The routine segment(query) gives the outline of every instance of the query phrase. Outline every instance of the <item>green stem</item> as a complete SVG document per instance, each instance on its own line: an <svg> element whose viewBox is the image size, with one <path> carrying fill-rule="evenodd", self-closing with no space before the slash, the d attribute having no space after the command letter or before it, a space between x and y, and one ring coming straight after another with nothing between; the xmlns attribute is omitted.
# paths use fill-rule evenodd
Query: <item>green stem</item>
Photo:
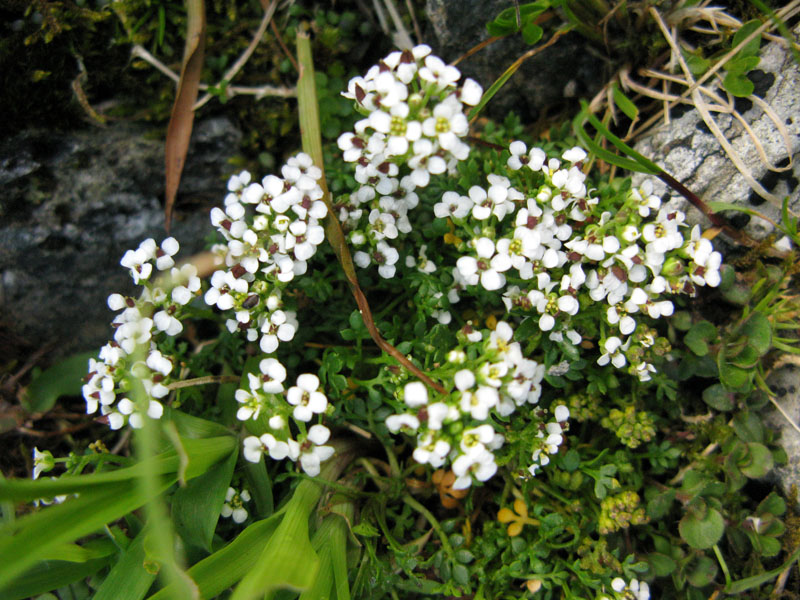
<svg viewBox="0 0 800 600"><path fill-rule="evenodd" d="M454 558L454 552L452 547L450 544L446 534L432 513L409 494L405 494L403 497L403 501L409 506L424 516L434 529L442 542L442 546L447 554L450 558Z"/></svg>
<svg viewBox="0 0 800 600"><path fill-rule="evenodd" d="M714 544L713 547L714 552L718 560L724 575L726 584L726 588L729 588L731 584L731 578L729 570L725 560L717 544Z"/></svg>

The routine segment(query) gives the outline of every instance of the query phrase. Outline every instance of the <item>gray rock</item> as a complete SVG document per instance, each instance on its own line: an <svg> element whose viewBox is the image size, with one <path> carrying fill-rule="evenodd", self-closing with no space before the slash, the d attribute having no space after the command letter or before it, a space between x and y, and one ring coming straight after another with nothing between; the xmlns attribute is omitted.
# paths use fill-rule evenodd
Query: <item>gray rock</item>
<svg viewBox="0 0 800 600"><path fill-rule="evenodd" d="M785 449L788 459L785 465L777 466L771 475L776 481L786 498L791 496L793 486L800 490L800 434L780 411L771 406L765 411L764 424L780 432L779 444ZM790 364L782 367L771 374L767 382L776 396L776 401L793 421L795 425L800 424L800 367Z"/></svg>
<svg viewBox="0 0 800 600"><path fill-rule="evenodd" d="M638 142L635 149L653 160L704 200L733 203L756 210L773 220L780 221L780 207L757 195L727 156L696 110L682 107L678 112L685 110L681 115ZM779 116L789 133L793 166L790 170L779 172L769 171L759 158L754 144L742 125L731 116L711 113L756 180L769 191L781 198L789 196L789 206L794 210L800 209L800 189L797 184L800 176L800 118L797 101L800 96L800 67L794 61L792 55L776 42L762 47L760 64L749 75L755 86L755 94L765 100ZM789 159L783 140L774 124L760 108L747 99L737 99L735 105L761 142L770 161L779 167L787 166ZM756 239L762 239L774 229L768 221L740 213L728 213L732 223ZM657 179L654 186L656 194L672 198L670 205L687 211L689 223L704 223L704 216ZM642 176L633 179L638 183Z"/></svg>
<svg viewBox="0 0 800 600"><path fill-rule="evenodd" d="M64 133L40 130L25 131L0 145L0 182L4 187L0 207L0 338L10 339L34 349L53 344L51 357L100 347L110 337L112 312L106 307L106 298L111 292L132 293L135 289L127 272L118 263L125 250L136 246L149 236L160 242L165 236L163 216L164 172L164 146L162 137L151 135L145 126L119 122L107 128ZM182 257L202 249L204 240L212 230L207 217L211 206L221 203L225 190L226 160L236 152L242 134L227 119L212 119L197 123L178 195L172 233L180 242ZM9 348L3 348L0 359L15 358Z"/></svg>
<svg viewBox="0 0 800 600"><path fill-rule="evenodd" d="M487 113L501 120L505 113L512 110L528 123L535 121L543 109L563 103L565 99L580 96L593 96L604 84L604 61L588 50L589 43L578 34L568 34L551 46L525 62L487 106ZM485 25L502 11L513 5L507 0L427 0L426 11L438 42L435 52L447 62L455 60L471 48L489 37ZM463 74L476 80L486 89L518 58L531 48L517 34L492 44L457 65Z"/></svg>

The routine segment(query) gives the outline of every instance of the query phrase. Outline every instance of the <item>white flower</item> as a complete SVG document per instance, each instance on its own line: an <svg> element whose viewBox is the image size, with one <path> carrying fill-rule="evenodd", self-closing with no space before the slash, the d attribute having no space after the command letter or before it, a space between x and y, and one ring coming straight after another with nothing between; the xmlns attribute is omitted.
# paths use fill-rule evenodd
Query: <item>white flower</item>
<svg viewBox="0 0 800 600"><path fill-rule="evenodd" d="M465 104L472 106L477 105L480 101L483 94L483 91L481 86L471 78L467 78L464 82L459 93L459 99Z"/></svg>
<svg viewBox="0 0 800 600"><path fill-rule="evenodd" d="M320 473L320 463L329 459L335 452L334 447L322 445L330 438L330 432L327 427L317 424L309 428L307 439L307 443L302 444L299 457L301 465L306 474L312 477L317 477ZM309 441L314 444L308 444Z"/></svg>
<svg viewBox="0 0 800 600"><path fill-rule="evenodd" d="M276 358L267 358L260 361L259 365L259 369L262 375L258 378L261 388L264 392L276 394L283 392L283 382L286 377L286 369Z"/></svg>
<svg viewBox="0 0 800 600"><path fill-rule="evenodd" d="M396 433L402 429L407 429L412 431L416 431L420 425L419 419L414 415L406 413L404 414L394 414L387 417L385 423L387 427L392 433Z"/></svg>
<svg viewBox="0 0 800 600"><path fill-rule="evenodd" d="M406 384L404 387L404 400L407 406L414 408L426 405L428 401L428 394L427 389L423 383L418 381L414 381Z"/></svg>
<svg viewBox="0 0 800 600"><path fill-rule="evenodd" d="M434 84L437 89L443 89L454 85L460 77L460 71L455 67L447 65L439 58L429 54L425 59L423 67L418 70L419 77L423 80Z"/></svg>
<svg viewBox="0 0 800 600"><path fill-rule="evenodd" d="M179 242L173 237L167 237L162 243L160 248L155 251L156 263L157 270L163 271L174 266L174 259L172 258L179 250Z"/></svg>
<svg viewBox="0 0 800 600"><path fill-rule="evenodd" d="M33 480L37 480L41 473L50 471L54 468L55 462L52 453L49 451L39 451L35 446L33 454L34 465L33 472Z"/></svg>
<svg viewBox="0 0 800 600"><path fill-rule="evenodd" d="M326 396L317 390L319 386L319 380L317 376L312 374L301 374L297 380L297 385L290 388L287 393L287 400L291 405L295 406L293 413L294 418L300 421L308 422L313 418L313 414L319 414L325 412L328 404Z"/></svg>
<svg viewBox="0 0 800 600"><path fill-rule="evenodd" d="M230 486L226 493L225 502L221 510L221 516L227 518L232 517L233 521L238 524L242 523L247 519L248 513L243 504L250 501L251 497L248 491L244 490L240 493Z"/></svg>

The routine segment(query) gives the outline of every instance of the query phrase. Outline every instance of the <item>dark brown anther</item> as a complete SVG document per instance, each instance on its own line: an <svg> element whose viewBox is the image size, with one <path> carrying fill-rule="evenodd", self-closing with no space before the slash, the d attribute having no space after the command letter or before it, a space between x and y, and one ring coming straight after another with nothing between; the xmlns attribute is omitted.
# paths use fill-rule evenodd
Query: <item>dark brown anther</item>
<svg viewBox="0 0 800 600"><path fill-rule="evenodd" d="M619 281L624 282L627 280L627 275L624 269L617 265L612 265L611 270L614 275Z"/></svg>
<svg viewBox="0 0 800 600"><path fill-rule="evenodd" d="M356 100L360 103L362 103L366 95L365 91L357 84L355 86L355 94Z"/></svg>
<svg viewBox="0 0 800 600"><path fill-rule="evenodd" d="M538 224L539 221L537 217L531 216L529 216L526 223L527 228L531 229L535 228Z"/></svg>
<svg viewBox="0 0 800 600"><path fill-rule="evenodd" d="M378 64L380 72L383 73L383 72L387 72L391 70L389 66L382 60L380 60Z"/></svg>
<svg viewBox="0 0 800 600"><path fill-rule="evenodd" d="M406 49L401 52L400 63L405 64L410 64L415 62L413 54L410 50Z"/></svg>
<svg viewBox="0 0 800 600"><path fill-rule="evenodd" d="M427 421L429 416L428 413L427 408L423 406L424 407L421 407L417 414L417 416L420 422L423 423Z"/></svg>
<svg viewBox="0 0 800 600"><path fill-rule="evenodd" d="M672 212L667 215L667 220L673 220L677 217L677 213L676 212Z"/></svg>
<svg viewBox="0 0 800 600"><path fill-rule="evenodd" d="M135 307L135 302L132 298L128 297L124 299L126 300L125 301L126 305L131 308Z"/></svg>
<svg viewBox="0 0 800 600"><path fill-rule="evenodd" d="M386 162L383 162L377 167L378 171L384 174L388 173L390 169L390 163Z"/></svg>
<svg viewBox="0 0 800 600"><path fill-rule="evenodd" d="M268 251L270 254L274 254L278 252L279 251L279 247L277 243L274 243L269 246Z"/></svg>
<svg viewBox="0 0 800 600"><path fill-rule="evenodd" d="M153 383L159 383L165 379L164 375L160 373L155 373L152 378Z"/></svg>
<svg viewBox="0 0 800 600"><path fill-rule="evenodd" d="M366 145L366 143L360 137L354 136L351 141L352 145L356 147L356 148L363 149Z"/></svg>
<svg viewBox="0 0 800 600"><path fill-rule="evenodd" d="M254 294L246 298L242 305L243 308L248 310L258 305L260 299L258 295Z"/></svg>
<svg viewBox="0 0 800 600"><path fill-rule="evenodd" d="M558 226L563 225L566 221L566 216L562 214L558 214L555 218L555 222Z"/></svg>
<svg viewBox="0 0 800 600"><path fill-rule="evenodd" d="M247 272L245 268L239 264L236 265L235 265L231 268L231 272L234 277L238 279L239 278Z"/></svg>
<svg viewBox="0 0 800 600"><path fill-rule="evenodd" d="M169 315L173 315L177 310L177 306L173 305L170 305L167 309L167 311L166 311Z"/></svg>
<svg viewBox="0 0 800 600"><path fill-rule="evenodd" d="M643 263L642 259L638 255L634 255L631 259L631 261L635 264L639 265Z"/></svg>
<svg viewBox="0 0 800 600"><path fill-rule="evenodd" d="M224 219L220 224L224 229L229 230L231 229L232 224L230 220L226 219Z"/></svg>
<svg viewBox="0 0 800 600"><path fill-rule="evenodd" d="M359 165L363 167L367 167L369 165L369 161L366 157L362 156L357 161Z"/></svg>
<svg viewBox="0 0 800 600"><path fill-rule="evenodd" d="M166 254L161 248L157 248L156 251L156 256L157 258L165 256Z"/></svg>
<svg viewBox="0 0 800 600"><path fill-rule="evenodd" d="M580 261L581 257L581 254L575 251L571 251L567 256L568 260L571 262L576 262Z"/></svg>
<svg viewBox="0 0 800 600"><path fill-rule="evenodd" d="M302 201L301 202L301 207L307 210L311 207L312 201L308 196L304 196Z"/></svg>

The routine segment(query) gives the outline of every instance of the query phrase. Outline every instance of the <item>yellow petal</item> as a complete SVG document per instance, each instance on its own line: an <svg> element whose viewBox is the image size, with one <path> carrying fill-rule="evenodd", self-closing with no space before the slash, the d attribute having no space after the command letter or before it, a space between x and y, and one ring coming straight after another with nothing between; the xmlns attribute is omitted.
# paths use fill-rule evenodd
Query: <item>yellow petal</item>
<svg viewBox="0 0 800 600"><path fill-rule="evenodd" d="M520 521L516 521L508 526L507 532L510 537L514 537L520 534L524 525Z"/></svg>
<svg viewBox="0 0 800 600"><path fill-rule="evenodd" d="M517 499L514 503L514 509L517 514L523 517L527 517L528 515L527 507L523 500Z"/></svg>
<svg viewBox="0 0 800 600"><path fill-rule="evenodd" d="M502 508L498 513L497 517L499 522L506 523L517 520L517 515L513 513L510 509L506 508Z"/></svg>

